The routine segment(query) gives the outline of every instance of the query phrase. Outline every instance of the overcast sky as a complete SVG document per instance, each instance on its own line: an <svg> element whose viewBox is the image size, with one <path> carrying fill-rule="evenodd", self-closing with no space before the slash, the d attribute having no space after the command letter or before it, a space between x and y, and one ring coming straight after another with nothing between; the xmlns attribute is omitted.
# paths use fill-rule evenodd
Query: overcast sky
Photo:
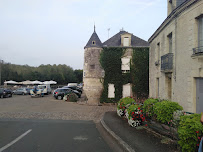
<svg viewBox="0 0 203 152"><path fill-rule="evenodd" d="M93 33L94 21L96 25L96 31L102 42L106 41L108 38L108 33L107 29L110 28L109 36L112 36L119 32L122 27L126 31L146 40L150 37L164 20L167 14L167 0L0 0L0 59L10 63L23 65L27 64L31 66L38 66L42 64L65 64L70 66L74 69L83 69L84 47Z"/></svg>

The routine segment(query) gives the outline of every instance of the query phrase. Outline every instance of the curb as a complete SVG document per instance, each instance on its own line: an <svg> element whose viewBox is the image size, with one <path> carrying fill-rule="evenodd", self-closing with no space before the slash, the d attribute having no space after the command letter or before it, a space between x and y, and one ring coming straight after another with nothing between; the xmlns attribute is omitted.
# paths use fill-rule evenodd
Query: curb
<svg viewBox="0 0 203 152"><path fill-rule="evenodd" d="M105 117L103 116L101 120L101 123L102 125L109 134L116 140L117 140L117 141L126 151L131 152L135 152L135 150L133 149L124 141L111 130L106 124L103 119Z"/></svg>

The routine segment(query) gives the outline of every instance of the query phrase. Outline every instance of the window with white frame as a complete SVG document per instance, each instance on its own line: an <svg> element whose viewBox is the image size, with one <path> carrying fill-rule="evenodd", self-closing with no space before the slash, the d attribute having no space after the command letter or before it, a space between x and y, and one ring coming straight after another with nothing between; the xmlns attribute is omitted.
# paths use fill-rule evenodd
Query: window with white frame
<svg viewBox="0 0 203 152"><path fill-rule="evenodd" d="M130 71L130 57L124 57L121 59L122 63L121 69L123 73L131 72Z"/></svg>
<svg viewBox="0 0 203 152"><path fill-rule="evenodd" d="M129 46L129 37L124 37L123 44L123 46Z"/></svg>

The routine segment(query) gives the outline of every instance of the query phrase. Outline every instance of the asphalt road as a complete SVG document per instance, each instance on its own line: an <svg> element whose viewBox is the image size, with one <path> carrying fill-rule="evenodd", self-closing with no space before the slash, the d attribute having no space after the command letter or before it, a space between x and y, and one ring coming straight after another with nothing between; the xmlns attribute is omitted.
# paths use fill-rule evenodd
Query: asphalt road
<svg viewBox="0 0 203 152"><path fill-rule="evenodd" d="M98 131L96 125L93 121L75 120L28 120L16 119L10 120L4 119L0 119L0 151L7 152L108 152L112 150L109 147L105 142Z"/></svg>

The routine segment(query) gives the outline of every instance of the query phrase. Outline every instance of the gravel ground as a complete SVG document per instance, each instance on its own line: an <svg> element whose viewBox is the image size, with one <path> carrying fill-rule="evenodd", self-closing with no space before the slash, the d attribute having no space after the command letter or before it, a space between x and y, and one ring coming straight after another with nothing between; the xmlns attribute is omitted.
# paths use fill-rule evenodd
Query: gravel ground
<svg viewBox="0 0 203 152"><path fill-rule="evenodd" d="M96 122L99 122L105 112L110 111L116 111L116 106L114 105L91 106L85 104L81 105L76 103L68 102L66 102L62 100L57 100L52 97L52 95L50 95L40 98L32 98L28 95L24 96L20 95L15 95L11 98L6 98L0 99L0 118L16 118L31 119L29 118L36 119L52 119L73 120L92 120Z"/></svg>

